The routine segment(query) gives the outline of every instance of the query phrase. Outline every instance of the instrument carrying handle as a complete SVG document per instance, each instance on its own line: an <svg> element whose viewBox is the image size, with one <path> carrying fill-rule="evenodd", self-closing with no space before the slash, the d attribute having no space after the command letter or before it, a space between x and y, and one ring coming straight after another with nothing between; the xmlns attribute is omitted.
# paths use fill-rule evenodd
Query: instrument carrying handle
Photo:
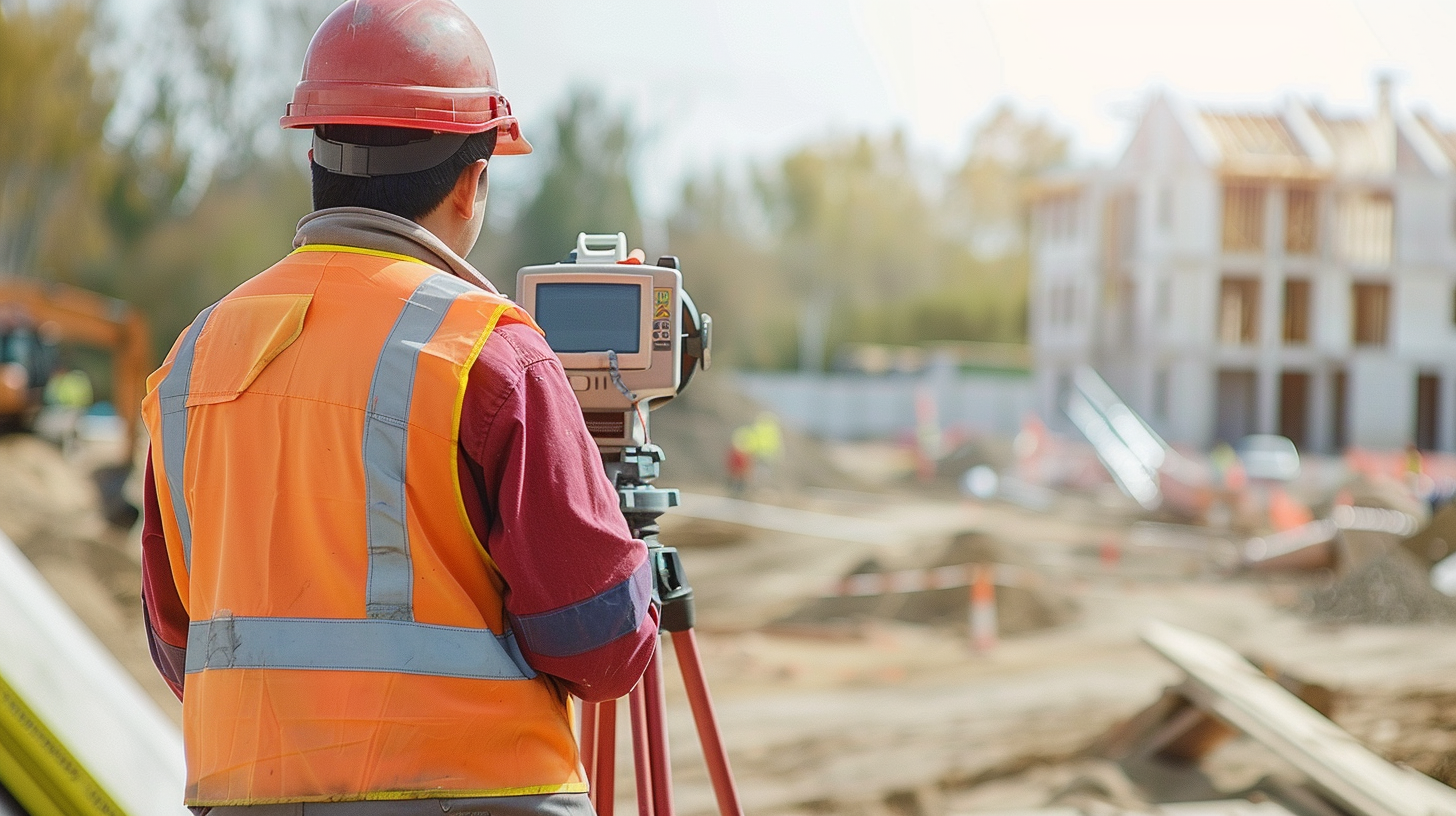
<svg viewBox="0 0 1456 816"><path fill-rule="evenodd" d="M607 234L591 234L583 232L578 235L576 251L576 263L582 264L599 263L619 263L628 259L627 239L625 233Z"/></svg>

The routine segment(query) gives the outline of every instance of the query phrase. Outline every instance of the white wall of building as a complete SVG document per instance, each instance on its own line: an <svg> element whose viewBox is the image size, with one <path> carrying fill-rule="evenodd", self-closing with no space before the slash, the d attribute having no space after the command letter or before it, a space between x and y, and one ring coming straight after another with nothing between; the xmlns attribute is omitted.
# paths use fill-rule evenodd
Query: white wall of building
<svg viewBox="0 0 1456 816"><path fill-rule="evenodd" d="M1349 410L1349 439L1362 447L1381 448L1398 448L1410 443L1414 434L1414 410L1416 367L1410 362L1379 353L1357 352L1347 361L1351 387Z"/></svg>

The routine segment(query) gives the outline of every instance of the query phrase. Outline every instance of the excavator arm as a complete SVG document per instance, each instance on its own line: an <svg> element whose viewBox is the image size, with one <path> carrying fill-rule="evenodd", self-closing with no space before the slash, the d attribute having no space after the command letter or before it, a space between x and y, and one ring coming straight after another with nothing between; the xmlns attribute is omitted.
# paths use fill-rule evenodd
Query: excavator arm
<svg viewBox="0 0 1456 816"><path fill-rule="evenodd" d="M139 431L140 406L151 361L150 334L148 323L139 311L126 302L64 284L10 275L0 275L0 303L26 314L39 333L57 342L81 344L109 350L113 360L114 404L126 427L129 450L135 451Z"/></svg>

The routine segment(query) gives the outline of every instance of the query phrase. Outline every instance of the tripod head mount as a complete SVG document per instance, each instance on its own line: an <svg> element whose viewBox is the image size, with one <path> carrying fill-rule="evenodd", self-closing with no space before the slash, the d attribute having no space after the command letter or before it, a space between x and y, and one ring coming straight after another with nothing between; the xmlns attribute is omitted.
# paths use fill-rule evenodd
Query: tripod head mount
<svg viewBox="0 0 1456 816"><path fill-rule="evenodd" d="M603 452L604 469L619 495L619 506L633 536L646 542L654 578L654 592L661 605L660 629L670 632L684 631L693 627L695 622L693 591L686 578L679 552L674 548L662 545L658 538L660 530L656 519L680 502L680 492L674 488L657 488L650 482L659 475L665 454L660 447L648 444Z"/></svg>

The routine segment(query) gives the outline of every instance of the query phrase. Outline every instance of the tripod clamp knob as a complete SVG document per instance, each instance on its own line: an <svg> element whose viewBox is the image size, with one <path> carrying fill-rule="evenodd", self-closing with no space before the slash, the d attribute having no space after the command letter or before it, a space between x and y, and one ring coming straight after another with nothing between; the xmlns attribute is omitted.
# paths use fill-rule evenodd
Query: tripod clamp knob
<svg viewBox="0 0 1456 816"><path fill-rule="evenodd" d="M695 610L692 587L688 584L679 552L676 549L649 542L649 558L652 564L654 579L654 592L661 605L660 630L670 632L679 632L691 629L695 626Z"/></svg>
<svg viewBox="0 0 1456 816"><path fill-rule="evenodd" d="M687 582L681 556L675 548L663 546L658 539L657 518L681 502L678 489L656 487L646 484L629 484L618 486L620 508L634 537L640 538L648 545L648 555L653 573L654 595L661 607L660 629L669 632L678 632L693 628L695 621L692 587Z"/></svg>

